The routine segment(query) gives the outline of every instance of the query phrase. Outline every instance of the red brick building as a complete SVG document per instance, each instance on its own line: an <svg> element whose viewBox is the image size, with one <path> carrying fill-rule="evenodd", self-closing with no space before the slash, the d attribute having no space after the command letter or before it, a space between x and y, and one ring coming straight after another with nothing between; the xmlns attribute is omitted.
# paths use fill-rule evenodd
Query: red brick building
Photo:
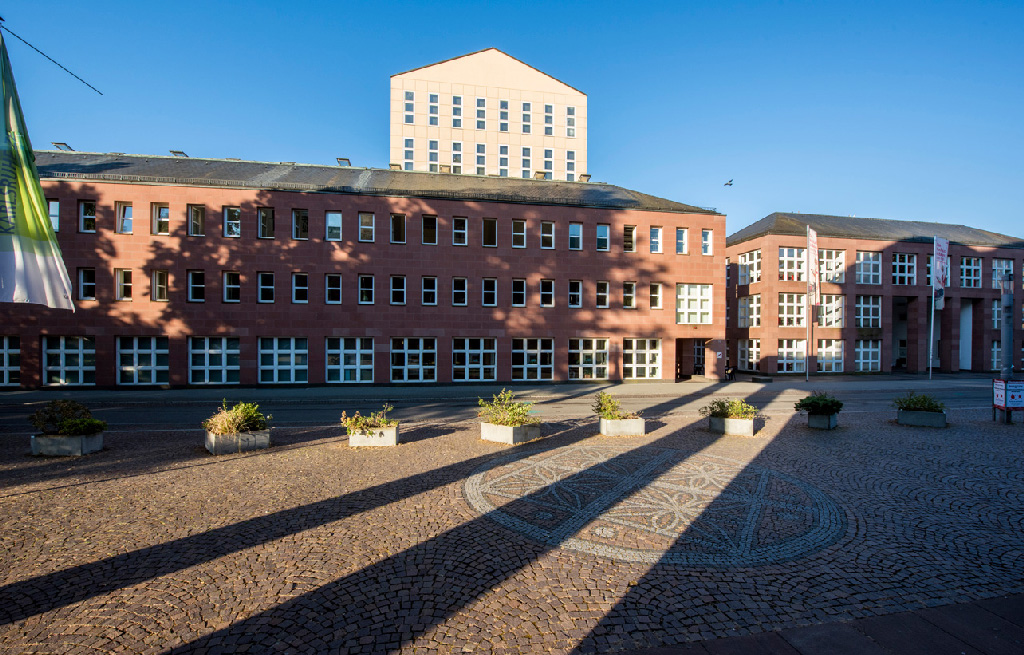
<svg viewBox="0 0 1024 655"><path fill-rule="evenodd" d="M950 268L945 308L936 312L933 369L943 371L998 369L1001 355L1001 310L998 280L1002 271L1014 272L1017 290L1024 263L1024 240L960 225L820 215L775 213L731 235L727 240L729 305L728 343L730 360L740 369L765 373L803 373L807 364L816 372L927 371L931 297L931 264L934 235L950 240ZM810 353L807 349L805 248L807 225L817 232L822 301L813 328ZM1019 353L1022 341L1021 319L1015 319L1013 353ZM1021 293L1015 293L1013 317L1021 317Z"/></svg>
<svg viewBox="0 0 1024 655"><path fill-rule="evenodd" d="M725 217L714 211L661 199L612 185L230 160L40 151L36 160L75 294L76 314L29 305L3 305L2 380L7 386L193 384L375 383L672 379L695 371L706 348L724 354ZM721 377L724 359L708 357L707 374Z"/></svg>

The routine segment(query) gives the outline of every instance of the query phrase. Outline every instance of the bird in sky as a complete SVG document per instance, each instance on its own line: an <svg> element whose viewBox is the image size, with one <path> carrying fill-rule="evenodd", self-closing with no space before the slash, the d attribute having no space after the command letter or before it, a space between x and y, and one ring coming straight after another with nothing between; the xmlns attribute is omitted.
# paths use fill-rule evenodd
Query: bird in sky
<svg viewBox="0 0 1024 655"><path fill-rule="evenodd" d="M724 186L732 186L733 184L733 179L730 179L729 181L724 184Z"/></svg>

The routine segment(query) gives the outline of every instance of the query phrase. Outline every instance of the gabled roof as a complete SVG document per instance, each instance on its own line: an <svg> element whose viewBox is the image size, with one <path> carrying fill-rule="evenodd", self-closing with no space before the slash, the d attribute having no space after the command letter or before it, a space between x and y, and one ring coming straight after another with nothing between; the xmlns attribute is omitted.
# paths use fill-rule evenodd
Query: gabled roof
<svg viewBox="0 0 1024 655"><path fill-rule="evenodd" d="M206 187L246 188L269 190L499 202L719 215L715 210L688 205L608 184L465 175L304 164L289 162L267 162L109 153L90 153L71 151L35 151L35 158L40 177L44 179L68 179Z"/></svg>
<svg viewBox="0 0 1024 655"><path fill-rule="evenodd" d="M934 236L948 239L951 244L1011 248L1024 248L1024 240L1019 238L961 225L927 222L826 215L776 212L738 231L727 238L727 247L767 235L805 236L807 225L815 230L819 237L829 237L874 240L931 243Z"/></svg>
<svg viewBox="0 0 1024 655"><path fill-rule="evenodd" d="M437 66L462 59L493 51L517 63L527 67L576 92L586 96L585 93L561 80L514 57L497 48L491 47L429 64L391 75L391 78Z"/></svg>

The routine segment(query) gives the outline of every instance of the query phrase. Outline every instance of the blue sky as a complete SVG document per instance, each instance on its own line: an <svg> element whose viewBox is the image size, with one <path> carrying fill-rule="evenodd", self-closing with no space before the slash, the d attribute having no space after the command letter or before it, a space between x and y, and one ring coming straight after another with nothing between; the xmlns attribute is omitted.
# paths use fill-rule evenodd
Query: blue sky
<svg viewBox="0 0 1024 655"><path fill-rule="evenodd" d="M174 2L53 2L18 3L3 10L5 25L105 93L98 95L5 33L32 141L38 149L63 140L77 150L158 154L181 148L192 156L334 164L335 157L349 157L356 166L387 167L389 75L493 45L589 94L589 169L595 179L692 204L714 207L727 215L730 234L776 210L958 223L1023 237L1024 229L1024 2L687 2L635 4L600 2Z"/></svg>

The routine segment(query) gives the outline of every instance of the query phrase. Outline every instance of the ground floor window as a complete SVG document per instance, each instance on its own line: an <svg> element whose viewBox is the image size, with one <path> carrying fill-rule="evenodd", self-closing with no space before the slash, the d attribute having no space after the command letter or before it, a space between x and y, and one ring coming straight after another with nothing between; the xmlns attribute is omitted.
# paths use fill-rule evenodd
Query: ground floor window
<svg viewBox="0 0 1024 655"><path fill-rule="evenodd" d="M806 340L782 339L778 341L777 372L805 372L805 366Z"/></svg>
<svg viewBox="0 0 1024 655"><path fill-rule="evenodd" d="M856 371L861 372L876 372L881 370L881 340L857 340L855 346L855 361Z"/></svg>
<svg viewBox="0 0 1024 655"><path fill-rule="evenodd" d="M660 339L623 339L623 379L660 379Z"/></svg>
<svg viewBox="0 0 1024 655"><path fill-rule="evenodd" d="M753 371L758 371L760 360L760 339L746 339L738 341L738 367L740 370Z"/></svg>
<svg viewBox="0 0 1024 655"><path fill-rule="evenodd" d="M91 337L58 337L46 336L44 340L44 349L45 385L95 385L95 340Z"/></svg>
<svg viewBox="0 0 1024 655"><path fill-rule="evenodd" d="M496 338L454 338L452 352L453 371L452 376L453 381L493 381L497 379L497 353Z"/></svg>
<svg viewBox="0 0 1024 655"><path fill-rule="evenodd" d="M240 375L240 343L238 337L190 337L189 342L190 359L189 364L189 378L191 384L238 384Z"/></svg>
<svg viewBox="0 0 1024 655"><path fill-rule="evenodd" d="M553 380L554 340L545 338L512 339L512 380Z"/></svg>
<svg viewBox="0 0 1024 655"><path fill-rule="evenodd" d="M832 372L834 373L843 372L844 348L844 341L840 339L819 339L817 346L817 372Z"/></svg>
<svg viewBox="0 0 1024 655"><path fill-rule="evenodd" d="M586 339L570 339L568 357L568 376L569 380L590 379L608 379L608 339Z"/></svg>
<svg viewBox="0 0 1024 655"><path fill-rule="evenodd" d="M168 337L121 337L117 338L118 377L117 381L119 385L167 384L169 380Z"/></svg>
<svg viewBox="0 0 1024 655"><path fill-rule="evenodd" d="M20 385L20 338L16 336L4 336L0 338L0 386Z"/></svg>
<svg viewBox="0 0 1024 655"><path fill-rule="evenodd" d="M331 383L373 382L373 352L374 346L372 338L340 337L327 337L326 342L326 382Z"/></svg>
<svg viewBox="0 0 1024 655"><path fill-rule="evenodd" d="M391 382L436 382L436 338L391 338Z"/></svg>
<svg viewBox="0 0 1024 655"><path fill-rule="evenodd" d="M1001 354L1001 340L993 340L991 344L991 363L990 370L995 371L999 371L1001 368L1001 363L1002 359Z"/></svg>
<svg viewBox="0 0 1024 655"><path fill-rule="evenodd" d="M307 338L282 337L261 337L259 341L259 383L304 383L308 381L308 342Z"/></svg>

